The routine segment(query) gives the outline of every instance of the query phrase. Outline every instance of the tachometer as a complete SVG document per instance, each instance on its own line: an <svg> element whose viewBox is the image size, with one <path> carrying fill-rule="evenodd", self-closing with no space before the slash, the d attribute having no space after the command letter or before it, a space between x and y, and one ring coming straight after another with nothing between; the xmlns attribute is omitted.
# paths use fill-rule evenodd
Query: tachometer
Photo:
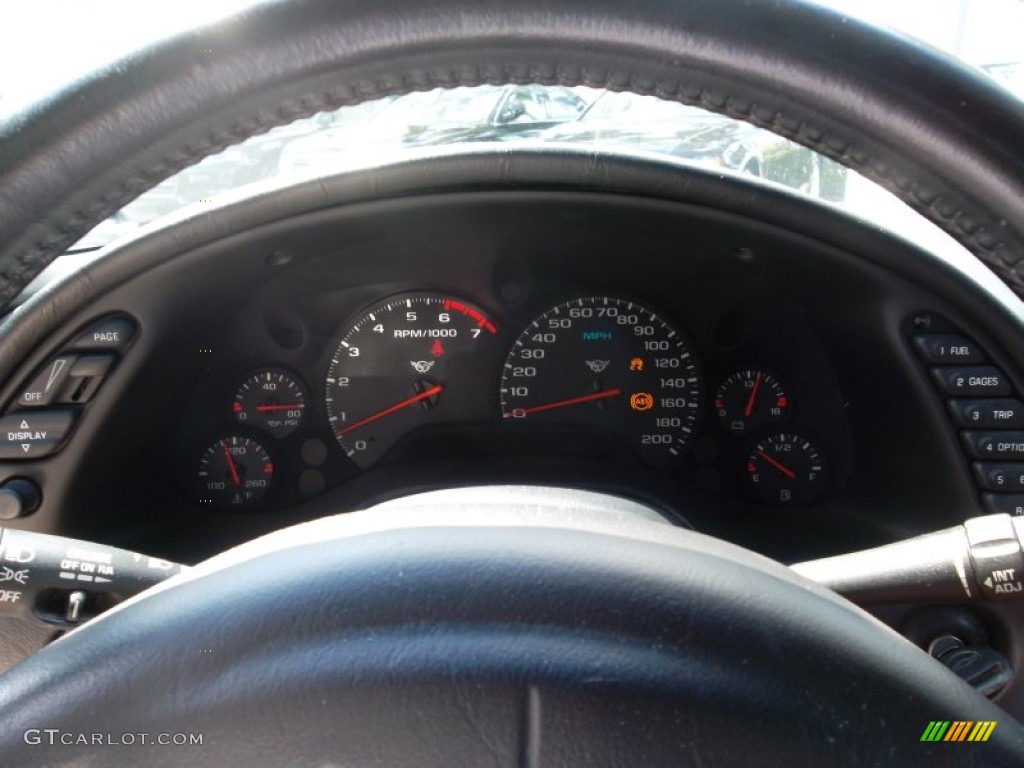
<svg viewBox="0 0 1024 768"><path fill-rule="evenodd" d="M373 307L344 329L330 364L326 380L326 405L332 430L346 455L361 468L369 467L410 430L426 424L465 419L465 405L487 386L473 374L474 357L480 346L491 342L497 331L495 325L477 307L455 298L432 294L405 294Z"/></svg>
<svg viewBox="0 0 1024 768"><path fill-rule="evenodd" d="M695 432L702 399L702 379L694 352L682 334L652 309L636 301L606 296L572 299L549 309L532 322L516 341L506 361L500 387L501 412L505 419L591 426L607 429L625 440L648 464L668 467L683 453Z"/></svg>

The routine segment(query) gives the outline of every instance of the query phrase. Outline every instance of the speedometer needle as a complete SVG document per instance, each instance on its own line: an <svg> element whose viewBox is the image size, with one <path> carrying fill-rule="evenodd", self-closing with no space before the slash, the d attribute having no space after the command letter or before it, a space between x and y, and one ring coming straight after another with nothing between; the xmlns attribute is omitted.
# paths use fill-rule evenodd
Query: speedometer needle
<svg viewBox="0 0 1024 768"><path fill-rule="evenodd" d="M234 483L236 486L240 486L240 478L234 461L229 448L228 447L227 442L222 440L221 444L225 457L228 466Z"/></svg>
<svg viewBox="0 0 1024 768"><path fill-rule="evenodd" d="M353 424L347 426L335 432L339 437L349 432L367 424L396 412L408 406L435 396L440 394L444 388L440 383L426 390L375 413Z"/></svg>
<svg viewBox="0 0 1024 768"><path fill-rule="evenodd" d="M796 478L795 472L783 465L762 450L757 450L756 453L763 459L789 479L792 480Z"/></svg>
<svg viewBox="0 0 1024 768"><path fill-rule="evenodd" d="M516 409L511 413L506 413L504 417L509 418L514 414L522 416L549 410L598 400L613 397L621 394L621 389L617 388L601 391L578 397L553 402L525 409Z"/></svg>

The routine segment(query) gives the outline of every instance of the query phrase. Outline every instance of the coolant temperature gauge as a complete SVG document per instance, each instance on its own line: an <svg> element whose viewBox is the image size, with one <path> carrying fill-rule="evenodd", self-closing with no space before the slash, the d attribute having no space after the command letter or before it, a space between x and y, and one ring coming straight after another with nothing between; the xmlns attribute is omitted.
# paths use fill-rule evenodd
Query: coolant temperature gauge
<svg viewBox="0 0 1024 768"><path fill-rule="evenodd" d="M200 458L197 472L200 497L200 502L218 508L237 508L253 506L263 499L270 488L274 474L274 465L266 449L256 441L247 437L235 435L221 438L206 449Z"/></svg>

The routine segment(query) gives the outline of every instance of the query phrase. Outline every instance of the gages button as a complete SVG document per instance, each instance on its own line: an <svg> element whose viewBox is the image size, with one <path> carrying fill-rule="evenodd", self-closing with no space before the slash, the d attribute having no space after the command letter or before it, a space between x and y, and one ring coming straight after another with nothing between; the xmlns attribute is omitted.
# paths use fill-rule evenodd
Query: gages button
<svg viewBox="0 0 1024 768"><path fill-rule="evenodd" d="M59 449L73 426L76 414L71 410L27 411L0 416L0 459L36 459L51 455Z"/></svg>
<svg viewBox="0 0 1024 768"><path fill-rule="evenodd" d="M993 366L947 366L930 369L937 387L945 394L952 396L966 396L1003 397L1011 394L1010 382L1003 372Z"/></svg>

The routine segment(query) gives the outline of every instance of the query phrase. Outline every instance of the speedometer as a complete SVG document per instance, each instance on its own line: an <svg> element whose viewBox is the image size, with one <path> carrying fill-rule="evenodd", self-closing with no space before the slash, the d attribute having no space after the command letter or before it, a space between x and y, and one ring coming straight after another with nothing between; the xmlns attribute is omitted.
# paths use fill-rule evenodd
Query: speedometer
<svg viewBox="0 0 1024 768"><path fill-rule="evenodd" d="M500 389L502 417L511 421L555 423L602 428L619 436L648 464L665 467L671 465L687 447L696 430L702 399L702 379L693 349L681 333L654 310L638 302L609 296L577 298L554 306L535 319L517 339L505 363Z"/></svg>

